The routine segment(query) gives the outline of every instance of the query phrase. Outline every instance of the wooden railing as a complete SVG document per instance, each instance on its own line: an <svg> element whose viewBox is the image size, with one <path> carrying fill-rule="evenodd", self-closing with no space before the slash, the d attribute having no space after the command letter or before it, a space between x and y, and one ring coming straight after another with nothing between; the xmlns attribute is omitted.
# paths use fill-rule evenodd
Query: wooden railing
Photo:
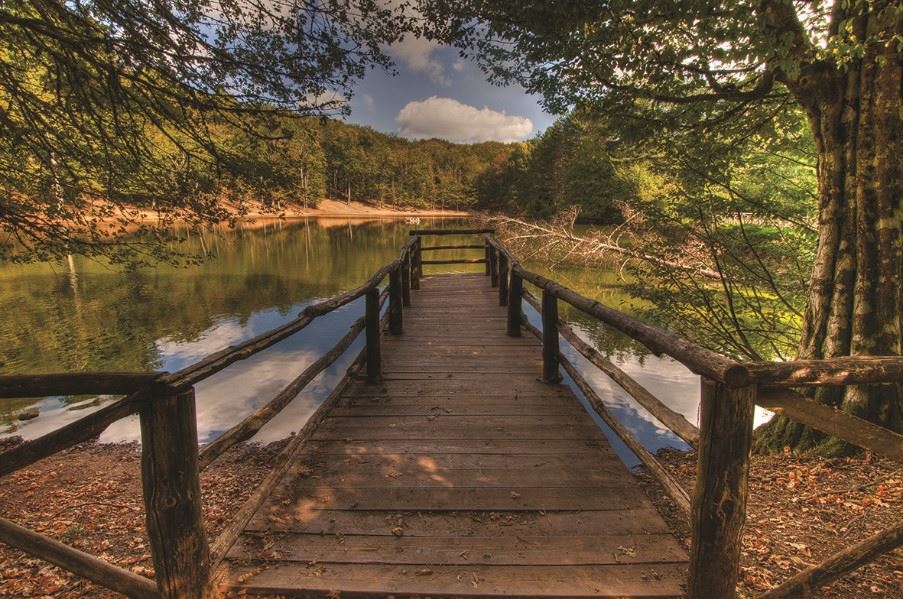
<svg viewBox="0 0 903 599"><path fill-rule="evenodd" d="M0 540L124 595L143 599L152 597L205 599L214 595L210 576L235 542L244 527L290 466L292 459L365 362L368 382L381 380L380 331L386 325L390 334L403 333L403 306L411 304L410 287L418 286L421 273L420 236L412 236L395 260L382 267L362 286L305 308L296 319L238 345L231 346L175 373L83 373L0 377L0 398L31 397L53 395L109 394L126 396L76 421L0 454L0 477L101 434L111 423L136 413L140 416L142 484L149 544L155 572L155 582L0 517ZM312 363L273 398L199 451L193 386L238 361L248 358L301 331L316 319L364 296L365 313L331 349ZM367 342L344 377L278 456L276 466L261 482L216 539L209 543L202 523L199 473L225 452L255 434L293 400L313 379L343 355L363 331ZM388 287L381 292L380 286L388 276ZM384 317L380 315L387 300L389 305Z"/></svg>
<svg viewBox="0 0 903 599"><path fill-rule="evenodd" d="M787 387L896 383L903 383L903 357L855 357L785 362L739 362L702 347L681 336L646 323L586 297L558 283L523 268L491 234L485 235L492 286L499 287L499 304L508 306L507 335L520 336L522 327L541 339L543 347L542 379L551 383L560 380L559 366L569 374L595 411L639 458L691 523L692 541L688 582L689 599L733 599L736 594L742 535L746 514L748 472L755 405L759 405L874 452L903 462L903 435L811 400ZM558 318L558 300L563 301L640 342L657 355L666 354L702 377L699 429L672 410L576 334L572 328ZM603 401L559 348L559 335L587 360L608 375L664 425L698 451L696 485L689 494L642 444L610 414ZM902 521L802 572L761 596L770 599L798 596L834 580L903 543ZM542 330L531 325L522 312L522 301L526 301L541 314ZM526 280L542 291L540 301L523 287Z"/></svg>

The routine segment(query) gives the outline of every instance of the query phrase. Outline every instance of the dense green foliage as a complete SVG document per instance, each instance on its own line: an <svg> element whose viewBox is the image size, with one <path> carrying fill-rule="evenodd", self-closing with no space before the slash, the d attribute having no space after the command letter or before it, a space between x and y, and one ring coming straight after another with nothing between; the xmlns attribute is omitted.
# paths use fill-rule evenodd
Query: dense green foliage
<svg viewBox="0 0 903 599"><path fill-rule="evenodd" d="M510 145L493 142L469 145L460 145L436 139L413 141L376 131L368 127L347 124L334 119L283 116L277 120L275 126L254 135L238 134L216 138L219 144L230 147L232 158L228 178L219 179L219 193L238 202L259 200L276 212L288 201L313 206L322 198L375 202L396 206L466 209L477 203L476 180L492 163L505 159L512 149ZM216 170L209 168L195 171L189 175L199 181L216 178Z"/></svg>
<svg viewBox="0 0 903 599"><path fill-rule="evenodd" d="M533 140L517 145L504 162L498 162L480 178L478 189L480 206L490 209L522 213L531 217L549 217L569 207L578 206L581 221L606 224L620 222L622 216L619 205L634 199L639 192L634 163L619 160L617 154L620 150L611 130L604 121L580 113L572 113L560 119L542 134Z"/></svg>
<svg viewBox="0 0 903 599"><path fill-rule="evenodd" d="M355 127L328 120L320 127L321 143L326 161L324 174L326 190L329 197L383 202L394 205L424 206L448 208L471 208L477 203L476 180L490 165L506 159L513 146L495 142L461 145L435 139L418 141L411 141L377 132L367 127Z"/></svg>

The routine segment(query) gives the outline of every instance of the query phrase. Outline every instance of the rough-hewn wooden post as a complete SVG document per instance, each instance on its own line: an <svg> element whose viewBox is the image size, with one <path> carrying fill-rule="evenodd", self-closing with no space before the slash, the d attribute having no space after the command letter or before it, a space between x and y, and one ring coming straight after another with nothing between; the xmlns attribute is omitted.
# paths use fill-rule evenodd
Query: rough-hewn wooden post
<svg viewBox="0 0 903 599"><path fill-rule="evenodd" d="M420 279L422 276L422 254L421 250L422 246L422 236L417 236L414 246L411 267L411 288L416 290L420 288Z"/></svg>
<svg viewBox="0 0 903 599"><path fill-rule="evenodd" d="M411 301L411 253L409 250L405 255L404 259L400 267L402 280L402 291L403 307L411 307Z"/></svg>
<svg viewBox="0 0 903 599"><path fill-rule="evenodd" d="M486 241L484 250L485 258L485 275L490 277L491 273L491 246L488 241Z"/></svg>
<svg viewBox="0 0 903 599"><path fill-rule="evenodd" d="M395 335L401 335L403 331L402 283L401 268L400 266L389 273L389 333Z"/></svg>
<svg viewBox="0 0 903 599"><path fill-rule="evenodd" d="M512 269L510 277L510 284L508 296L507 323L507 335L514 337L521 337L521 322L523 294L523 279Z"/></svg>
<svg viewBox="0 0 903 599"><path fill-rule="evenodd" d="M210 561L208 544L202 521L198 461L198 442L194 390L190 389L184 392L152 398L139 414L142 442L142 477L147 529L158 591L161 598L178 599L186 597L209 598L213 596L209 572Z"/></svg>
<svg viewBox="0 0 903 599"><path fill-rule="evenodd" d="M503 252L498 252L498 277L499 299L499 305L503 306L507 305L508 299L509 277L509 265L507 255Z"/></svg>
<svg viewBox="0 0 903 599"><path fill-rule="evenodd" d="M499 283L499 270L498 259L499 253L495 246L489 245L489 262L491 282L491 287L498 287Z"/></svg>
<svg viewBox="0 0 903 599"><path fill-rule="evenodd" d="M543 369L542 380L547 383L557 383L561 381L561 376L559 372L559 339L557 326L558 320L558 311L557 298L550 292L543 290L542 295L542 329Z"/></svg>
<svg viewBox="0 0 903 599"><path fill-rule="evenodd" d="M688 588L688 599L733 599L736 594L742 535L746 514L748 474L756 386L732 388L703 377L701 398L697 477L692 503L692 536Z"/></svg>
<svg viewBox="0 0 903 599"><path fill-rule="evenodd" d="M380 330L379 290L375 288L367 292L365 299L365 323L367 378L368 384L376 384L382 380L381 369Z"/></svg>

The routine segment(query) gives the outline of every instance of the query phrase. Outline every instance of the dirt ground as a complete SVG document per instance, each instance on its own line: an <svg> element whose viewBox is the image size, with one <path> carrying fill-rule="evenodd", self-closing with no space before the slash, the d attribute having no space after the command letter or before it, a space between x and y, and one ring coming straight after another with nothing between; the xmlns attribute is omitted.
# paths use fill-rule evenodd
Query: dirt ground
<svg viewBox="0 0 903 599"><path fill-rule="evenodd" d="M782 456L753 456L750 469L748 509L742 552L739 592L742 597L755 597L789 578L801 570L820 562L835 553L899 521L903 512L903 468L896 462L867 455L848 458L828 459L787 453ZM898 549L857 570L823 589L817 596L827 599L903 599L903 549ZM639 473L648 493L685 546L689 548L689 529L671 502L647 474ZM686 489L691 489L695 481L696 454L662 450L658 456L668 469Z"/></svg>
<svg viewBox="0 0 903 599"><path fill-rule="evenodd" d="M787 455L754 458L751 470L749 512L744 542L741 595L752 598L807 566L889 525L903 513L903 472L897 463L868 456L835 460ZM137 445L103 445L88 442L0 479L0 514L17 523L53 537L144 576L152 576L152 566L147 545L140 482L140 454ZM270 468L282 444L239 446L223 456L202 474L204 516L209 535L214 538ZM0 597L31 598L95 598L116 596L70 574L0 543ZM832 599L903 598L903 551L898 550L849 575L822 592L821 596ZM676 516L675 509L646 475L639 473L645 487L686 546L688 528ZM695 466L695 455L667 451L661 457L681 482L689 487ZM13 443L0 441L0 452Z"/></svg>

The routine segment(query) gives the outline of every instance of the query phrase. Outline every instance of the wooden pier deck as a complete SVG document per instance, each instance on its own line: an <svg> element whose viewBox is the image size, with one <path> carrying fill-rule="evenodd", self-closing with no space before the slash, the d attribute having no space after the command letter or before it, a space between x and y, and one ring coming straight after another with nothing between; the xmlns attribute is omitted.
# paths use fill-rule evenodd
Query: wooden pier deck
<svg viewBox="0 0 903 599"><path fill-rule="evenodd" d="M253 595L421 596L681 597L686 579L687 557L653 506L567 386L541 383L542 347L534 338L505 336L506 313L487 277L476 275L426 276L404 313L404 335L382 337L383 382L374 386L355 380L330 407L286 475L248 524L224 561L224 588Z"/></svg>

